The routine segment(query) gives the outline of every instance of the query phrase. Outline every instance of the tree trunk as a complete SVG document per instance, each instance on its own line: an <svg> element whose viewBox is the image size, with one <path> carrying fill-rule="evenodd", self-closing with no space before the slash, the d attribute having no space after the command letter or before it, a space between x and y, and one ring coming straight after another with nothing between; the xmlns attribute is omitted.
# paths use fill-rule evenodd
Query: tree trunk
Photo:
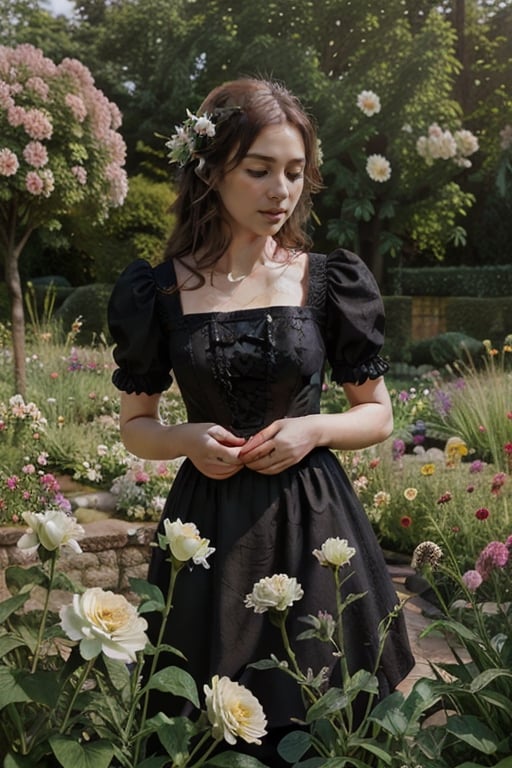
<svg viewBox="0 0 512 768"><path fill-rule="evenodd" d="M5 261L5 277L11 308L12 337L15 387L16 393L26 397L26 375L25 352L25 329L23 299L21 282L18 265L19 249L15 248L9 248Z"/></svg>

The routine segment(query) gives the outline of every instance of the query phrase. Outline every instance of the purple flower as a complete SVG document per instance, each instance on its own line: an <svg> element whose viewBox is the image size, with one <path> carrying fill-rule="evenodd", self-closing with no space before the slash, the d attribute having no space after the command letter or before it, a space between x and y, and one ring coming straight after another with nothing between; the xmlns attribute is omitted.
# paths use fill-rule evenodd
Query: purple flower
<svg viewBox="0 0 512 768"><path fill-rule="evenodd" d="M481 574L476 570L469 570L462 575L462 580L466 587L471 591L476 591L481 584L483 580Z"/></svg>
<svg viewBox="0 0 512 768"><path fill-rule="evenodd" d="M398 394L398 398L399 402L407 402L409 399L409 394L407 391L403 390Z"/></svg>
<svg viewBox="0 0 512 768"><path fill-rule="evenodd" d="M392 451L393 459L396 460L400 459L404 455L405 451L405 443L402 439L398 438L393 441L392 447Z"/></svg>
<svg viewBox="0 0 512 768"><path fill-rule="evenodd" d="M469 471L471 473L477 473L481 472L484 468L484 463L480 460L475 460L470 464Z"/></svg>

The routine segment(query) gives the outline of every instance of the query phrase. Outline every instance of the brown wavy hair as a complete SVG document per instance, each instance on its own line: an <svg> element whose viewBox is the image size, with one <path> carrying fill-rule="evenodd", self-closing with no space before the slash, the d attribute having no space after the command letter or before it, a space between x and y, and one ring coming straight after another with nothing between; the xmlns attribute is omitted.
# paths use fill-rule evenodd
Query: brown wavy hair
<svg viewBox="0 0 512 768"><path fill-rule="evenodd" d="M298 129L304 143L305 151L304 188L295 210L274 238L280 247L307 250L312 242L304 229L311 210L311 196L321 188L321 177L318 166L318 145L315 125L296 97L280 83L252 78L243 78L218 85L204 100L197 113L212 115L216 125L215 137L205 142L205 146L182 168L178 194L171 211L176 216L176 223L165 250L165 260L176 259L182 261L187 255L201 253L196 265L200 268L212 267L225 252L232 239L225 225L219 198L215 188L218 181L241 162L259 134L266 126L287 123ZM199 279L197 287L205 282L201 274L196 273Z"/></svg>

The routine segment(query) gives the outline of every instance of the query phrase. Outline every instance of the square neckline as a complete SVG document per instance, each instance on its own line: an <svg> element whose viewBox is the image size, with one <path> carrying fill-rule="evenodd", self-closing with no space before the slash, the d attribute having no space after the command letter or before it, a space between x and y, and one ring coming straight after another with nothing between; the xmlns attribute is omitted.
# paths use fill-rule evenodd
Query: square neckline
<svg viewBox="0 0 512 768"><path fill-rule="evenodd" d="M258 313L257 312L270 314L276 310L286 310L301 311L311 309L314 305L312 301L313 296L312 281L311 281L313 257L318 255L310 252L306 252L306 273L304 281L304 301L300 304L274 304L251 307L239 308L228 310L209 310L201 312L184 312L181 295L181 291L178 287L178 282L174 262L172 259L167 262L169 264L171 276L171 283L176 286L176 290L174 294L180 315L182 319L191 318L232 317L238 317L248 314Z"/></svg>

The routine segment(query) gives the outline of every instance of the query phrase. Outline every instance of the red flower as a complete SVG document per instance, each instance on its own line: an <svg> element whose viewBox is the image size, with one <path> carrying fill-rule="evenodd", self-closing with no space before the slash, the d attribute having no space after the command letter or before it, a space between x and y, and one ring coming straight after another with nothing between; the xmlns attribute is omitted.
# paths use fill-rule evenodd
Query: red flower
<svg viewBox="0 0 512 768"><path fill-rule="evenodd" d="M504 445L504 450L506 454L511 455L512 455L512 442L509 442Z"/></svg>
<svg viewBox="0 0 512 768"><path fill-rule="evenodd" d="M488 509L486 508L478 508L475 513L475 517L480 520L484 520L488 518L490 513Z"/></svg>
<svg viewBox="0 0 512 768"><path fill-rule="evenodd" d="M443 504L449 502L452 498L452 494L448 491L441 495L441 497L437 500L437 504Z"/></svg>
<svg viewBox="0 0 512 768"><path fill-rule="evenodd" d="M406 515L405 515L401 517L400 521L400 525L405 528L407 528L411 526L413 521L412 522L412 518Z"/></svg>

